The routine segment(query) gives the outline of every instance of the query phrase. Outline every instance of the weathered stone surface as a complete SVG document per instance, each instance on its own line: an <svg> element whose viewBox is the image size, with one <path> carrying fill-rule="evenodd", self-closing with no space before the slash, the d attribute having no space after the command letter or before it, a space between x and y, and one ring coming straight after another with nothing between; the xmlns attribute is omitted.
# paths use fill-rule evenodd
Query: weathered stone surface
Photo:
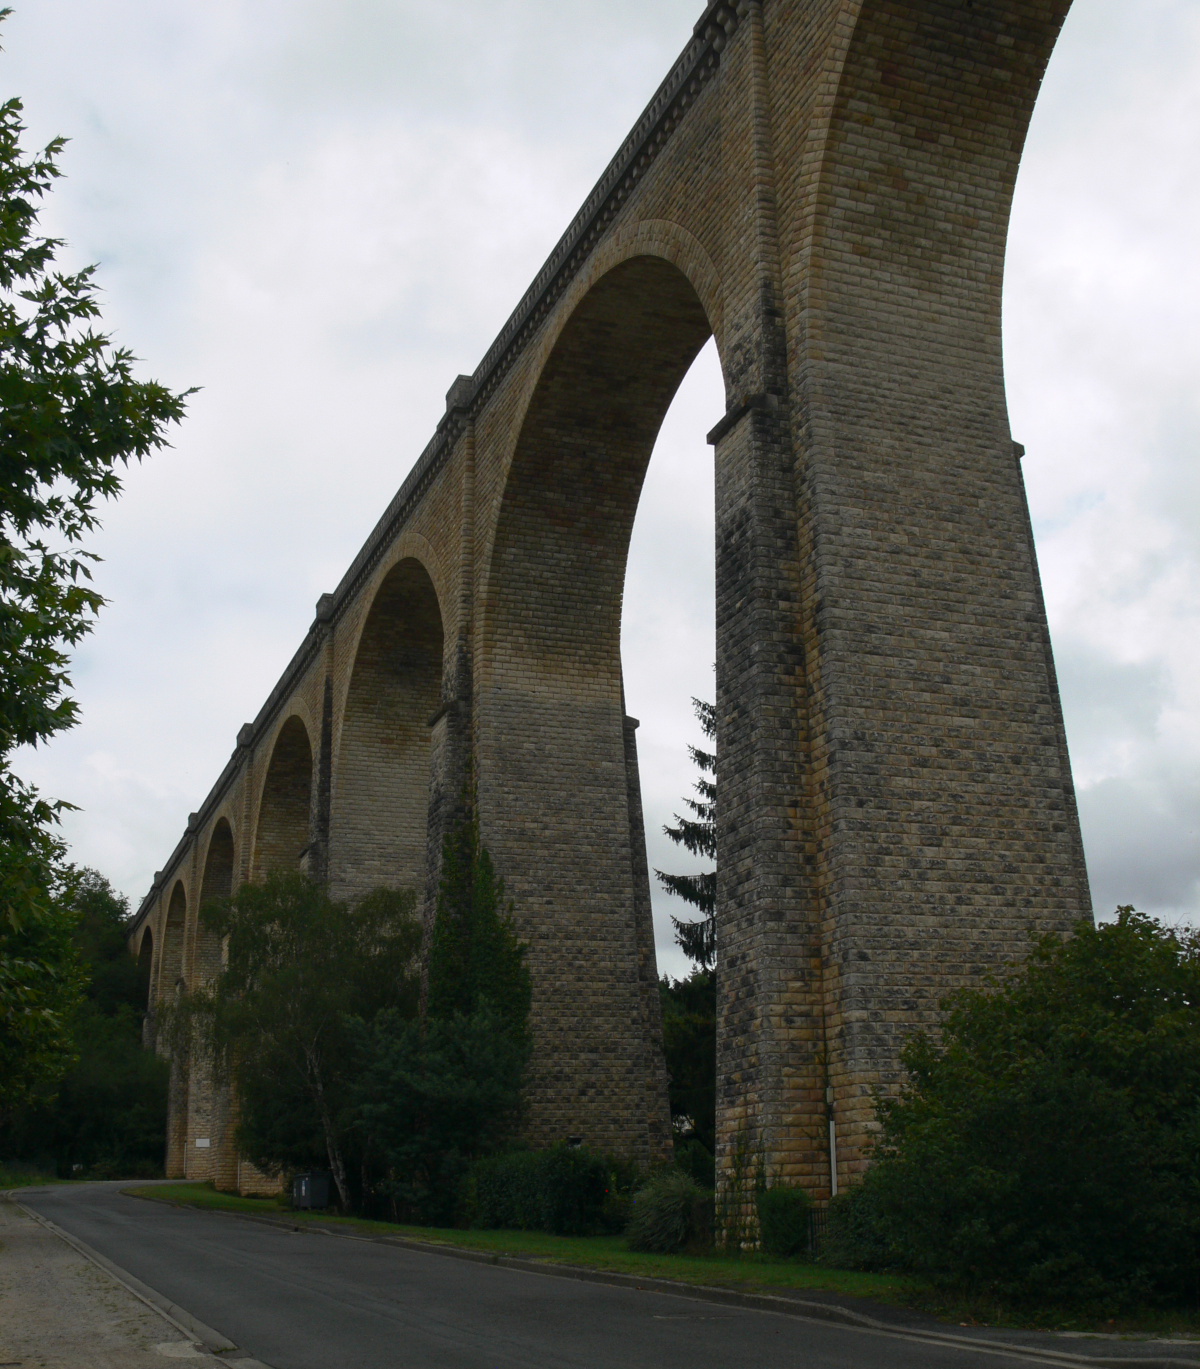
<svg viewBox="0 0 1200 1369"><path fill-rule="evenodd" d="M698 349L715 333L726 384L727 415L710 436L716 459L719 942L718 1161L727 1195L748 1165L829 1193L831 1114L843 1187L862 1166L874 1088L894 1088L904 1033L935 1023L943 995L1023 955L1029 929L1065 932L1091 908L1066 746L1024 494L1005 407L1000 338L1001 282L1010 200L1028 119L1069 0L724 0L709 6L676 65L473 376L456 379L436 434L336 591L321 598L312 629L147 896L131 940L152 936L156 998L210 974L215 951L195 935L198 901L278 864L301 864L348 896L379 882L412 885L431 909L442 835L473 764L484 837L514 899L535 982L528 1138L539 1144L569 1136L649 1162L670 1149L633 727L625 715L618 639L627 549L645 468L665 410ZM251 1186L228 1141L234 1111L195 1060L174 1072L168 1169Z"/></svg>

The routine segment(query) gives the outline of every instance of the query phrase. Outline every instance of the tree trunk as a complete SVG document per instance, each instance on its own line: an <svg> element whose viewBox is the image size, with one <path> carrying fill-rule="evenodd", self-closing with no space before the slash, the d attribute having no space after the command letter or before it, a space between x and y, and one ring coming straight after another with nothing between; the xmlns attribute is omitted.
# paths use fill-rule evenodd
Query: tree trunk
<svg viewBox="0 0 1200 1369"><path fill-rule="evenodd" d="M338 1192L341 1210L345 1214L349 1214L351 1207L345 1168L326 1100L319 1066L310 1059L309 1068L317 1104L322 1123L331 1172Z"/></svg>

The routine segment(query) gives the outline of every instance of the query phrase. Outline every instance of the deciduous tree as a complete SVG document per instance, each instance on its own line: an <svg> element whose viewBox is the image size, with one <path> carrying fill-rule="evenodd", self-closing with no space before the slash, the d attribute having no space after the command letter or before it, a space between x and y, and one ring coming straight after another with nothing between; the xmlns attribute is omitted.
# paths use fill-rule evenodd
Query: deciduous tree
<svg viewBox="0 0 1200 1369"><path fill-rule="evenodd" d="M419 984L417 964L421 935L412 892L379 890L352 904L334 900L325 888L297 872L274 872L261 885L245 884L230 900L205 906L200 915L205 927L226 945L225 965L209 985L197 988L171 1028L177 1050L195 1040L211 1055L219 1077L232 1077L243 1113L241 1141L251 1159L277 1170L295 1159L297 1146L320 1136L343 1210L353 1206L345 1153L348 1108L359 1064L348 1024L351 1016L369 1022L384 1008L415 1017Z"/></svg>
<svg viewBox="0 0 1200 1369"><path fill-rule="evenodd" d="M82 545L97 525L97 501L115 497L121 489L120 468L166 444L166 429L183 416L185 396L134 376L132 355L94 327L100 313L93 267L71 273L55 266L63 242L38 233L40 206L59 174L60 137L32 157L22 150L22 103L14 97L0 105L0 1111L10 1110L62 1073L71 1058L67 1017L78 1001L81 980L71 947L62 844L55 829L63 803L46 800L12 772L14 749L40 744L77 721L77 704L70 694L69 652L91 629L104 600L90 582L93 554Z"/></svg>
<svg viewBox="0 0 1200 1369"><path fill-rule="evenodd" d="M910 1268L949 1285L1015 1302L1114 1310L1147 1302L1194 1302L1200 1264L1200 932L1170 928L1125 906L1109 924L1081 923L1069 941L1050 936L1036 942L1024 966L999 983L951 998L940 1039L917 1034L902 1053L909 1080L898 1098L881 1102L878 1155L861 1186L836 1201L831 1218L831 1259Z"/></svg>

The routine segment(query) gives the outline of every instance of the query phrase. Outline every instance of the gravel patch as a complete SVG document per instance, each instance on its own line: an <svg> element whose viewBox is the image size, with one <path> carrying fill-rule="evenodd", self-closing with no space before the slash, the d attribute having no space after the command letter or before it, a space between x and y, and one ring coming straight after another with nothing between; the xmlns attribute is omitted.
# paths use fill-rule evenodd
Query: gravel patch
<svg viewBox="0 0 1200 1369"><path fill-rule="evenodd" d="M0 1200L0 1369L153 1369L166 1369L171 1362L205 1359L212 1365L215 1360L105 1273L10 1202Z"/></svg>

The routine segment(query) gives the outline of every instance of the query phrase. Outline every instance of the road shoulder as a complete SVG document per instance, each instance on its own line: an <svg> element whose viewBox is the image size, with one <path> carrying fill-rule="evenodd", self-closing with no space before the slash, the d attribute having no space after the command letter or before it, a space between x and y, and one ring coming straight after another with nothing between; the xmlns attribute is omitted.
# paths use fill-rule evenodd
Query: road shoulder
<svg viewBox="0 0 1200 1369"><path fill-rule="evenodd" d="M49 1369L163 1369L173 1361L214 1361L183 1329L170 1323L98 1265L13 1201L0 1200L0 1362L45 1366Z"/></svg>

